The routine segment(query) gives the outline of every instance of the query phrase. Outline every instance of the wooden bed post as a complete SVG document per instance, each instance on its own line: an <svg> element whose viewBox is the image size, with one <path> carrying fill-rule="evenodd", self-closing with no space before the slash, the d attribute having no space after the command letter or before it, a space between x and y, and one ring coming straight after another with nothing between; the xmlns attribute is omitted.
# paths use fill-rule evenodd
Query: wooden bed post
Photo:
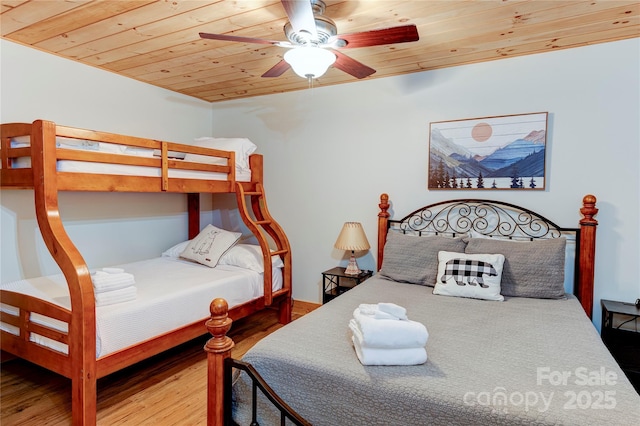
<svg viewBox="0 0 640 426"><path fill-rule="evenodd" d="M206 326L209 332L213 337L208 340L204 348L207 353L208 374L207 403L207 424L210 426L220 426L224 424L225 412L225 405L224 398L226 385L224 368L225 360L231 357L231 350L234 346L234 341L225 334L231 329L232 320L228 316L228 305L225 299L221 298L215 298L210 305L211 318L206 322Z"/></svg>
<svg viewBox="0 0 640 426"><path fill-rule="evenodd" d="M200 230L200 193L187 193L188 215L188 239L193 239L199 234Z"/></svg>
<svg viewBox="0 0 640 426"><path fill-rule="evenodd" d="M381 268L383 259L384 244L385 245L388 226L388 219L390 215L388 211L390 204L388 203L389 199L388 194L384 193L380 197L380 202L379 207L381 211L379 212L378 217L378 244L377 267L378 272Z"/></svg>
<svg viewBox="0 0 640 426"><path fill-rule="evenodd" d="M580 252L578 290L576 295L580 301L589 318L592 318L593 308L593 298L594 278L595 256L596 230L598 222L594 217L598 211L596 207L596 197L592 195L586 195L583 199L583 207L579 210L584 217L580 221Z"/></svg>

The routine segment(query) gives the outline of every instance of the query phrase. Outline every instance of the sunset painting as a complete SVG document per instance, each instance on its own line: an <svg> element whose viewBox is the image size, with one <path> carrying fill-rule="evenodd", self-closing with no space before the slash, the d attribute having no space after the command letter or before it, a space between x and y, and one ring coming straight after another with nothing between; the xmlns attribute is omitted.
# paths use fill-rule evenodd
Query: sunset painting
<svg viewBox="0 0 640 426"><path fill-rule="evenodd" d="M433 190L505 189L520 190L543 190L545 186L545 156L548 112L436 122L430 123L428 189Z"/></svg>

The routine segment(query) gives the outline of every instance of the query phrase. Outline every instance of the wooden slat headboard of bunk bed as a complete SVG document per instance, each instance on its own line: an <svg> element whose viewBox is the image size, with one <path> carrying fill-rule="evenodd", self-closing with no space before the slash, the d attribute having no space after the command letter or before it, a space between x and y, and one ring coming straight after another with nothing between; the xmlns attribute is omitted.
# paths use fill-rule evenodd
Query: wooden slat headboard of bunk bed
<svg viewBox="0 0 640 426"><path fill-rule="evenodd" d="M96 379L204 334L202 325L206 319L103 357L96 359L96 331L95 300L90 272L82 256L65 231L58 209L58 193L62 191L186 193L188 209L188 237L193 238L200 230L200 193L235 193L242 218L256 237L262 249L265 265L272 263L268 235L284 263L282 290L272 291L271 268L264 268L264 296L238 306L228 312L231 318L242 318L270 305L278 306L280 322L286 323L291 320L291 252L287 237L277 222L269 215L264 197L262 155L250 155L251 179L243 182L236 181L235 152L186 145L61 126L49 121L39 120L30 123L1 124L0 157L0 182L2 189L33 189L37 221L46 246L63 273L68 284L72 310L68 310L34 298L2 290L2 301L20 309L22 321L16 321L2 312L2 320L20 329L20 337L2 331L2 346L4 350L71 379L73 424L96 424ZM154 171L153 176L67 172L57 170L60 160L143 167ZM57 148L57 137L156 151L156 156L140 156ZM29 334L34 327L40 334L68 345L68 356L30 342ZM67 334L41 328L29 320L31 313L37 313L68 323ZM172 177L171 170L224 174L225 178L214 180L204 178ZM196 163L173 158L176 152L216 158L215 164ZM31 163L26 167L14 167L19 158L29 158ZM29 142L14 148L12 141L21 136ZM245 198L249 198L254 217L250 217Z"/></svg>
<svg viewBox="0 0 640 426"><path fill-rule="evenodd" d="M577 228L564 228L529 210L511 204L487 200L455 200L429 205L414 211L401 219L390 219L390 206L388 194L381 194L379 205L378 226L377 269L381 270L387 234L392 224L398 225L398 231L415 233L417 235L444 234L452 236L466 234L470 231L477 231L485 236L492 235L504 238L530 239L545 238L556 238L569 235L575 235L575 258L574 293L579 300L588 317L592 317L596 229L598 222L594 217L598 211L596 207L596 197L592 195L583 196L581 211L582 217ZM230 359L234 342L225 334L230 330L232 322L227 313L227 302L223 299L215 299L210 304L211 318L205 325L212 336L205 347L208 358L208 425L226 424L224 420L230 418L229 410L231 398L231 367L235 360ZM272 403L277 406L276 401L281 401L277 395L268 395Z"/></svg>

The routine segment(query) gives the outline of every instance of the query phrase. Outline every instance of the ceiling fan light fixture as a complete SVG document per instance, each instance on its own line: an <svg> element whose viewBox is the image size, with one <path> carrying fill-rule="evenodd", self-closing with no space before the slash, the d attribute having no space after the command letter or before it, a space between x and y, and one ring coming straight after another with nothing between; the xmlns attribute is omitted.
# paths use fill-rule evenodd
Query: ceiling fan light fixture
<svg viewBox="0 0 640 426"><path fill-rule="evenodd" d="M292 68L295 73L300 76L308 79L321 77L336 60L336 55L325 49L313 46L301 46L287 51L284 55L284 59Z"/></svg>

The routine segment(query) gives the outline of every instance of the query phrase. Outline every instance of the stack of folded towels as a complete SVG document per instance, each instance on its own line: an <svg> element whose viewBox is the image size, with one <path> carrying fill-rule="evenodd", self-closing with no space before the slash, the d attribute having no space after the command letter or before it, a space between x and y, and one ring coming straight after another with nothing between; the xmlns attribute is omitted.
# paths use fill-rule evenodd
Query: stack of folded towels
<svg viewBox="0 0 640 426"><path fill-rule="evenodd" d="M362 304L354 310L353 317L349 323L349 327L352 332L352 339L357 357L363 365L415 365L425 363L427 359L426 346L428 335L428 331L422 323L414 321L408 319L405 308L392 303L379 303L377 304Z"/></svg>
<svg viewBox="0 0 640 426"><path fill-rule="evenodd" d="M135 284L134 276L120 268L102 268L91 275L94 290L96 306L103 306L135 300L137 296L137 288Z"/></svg>

